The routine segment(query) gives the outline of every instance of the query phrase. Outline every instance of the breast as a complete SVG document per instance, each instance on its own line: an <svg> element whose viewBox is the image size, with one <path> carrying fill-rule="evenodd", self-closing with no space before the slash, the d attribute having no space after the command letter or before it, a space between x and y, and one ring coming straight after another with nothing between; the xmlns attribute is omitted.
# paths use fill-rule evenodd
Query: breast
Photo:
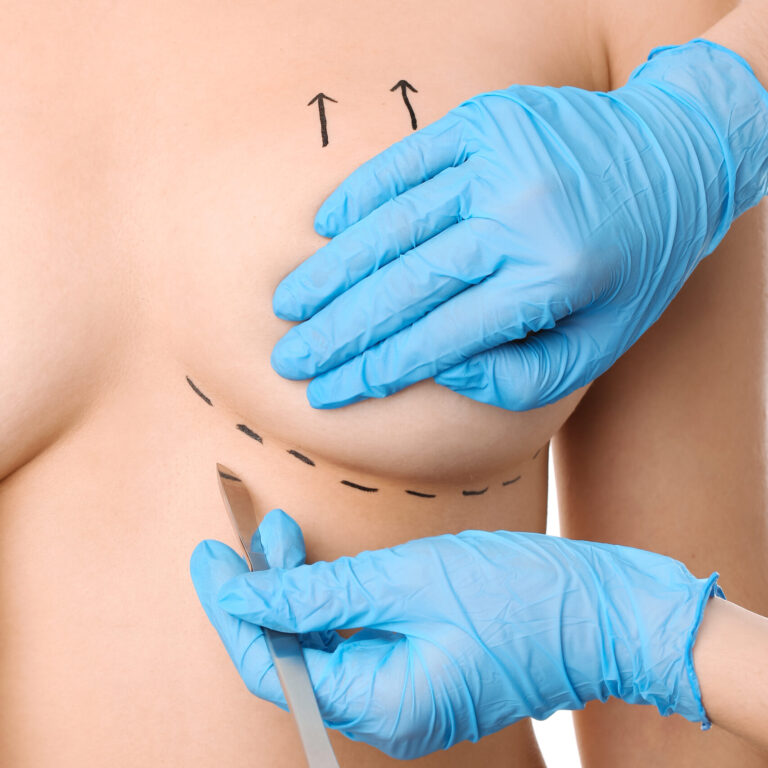
<svg viewBox="0 0 768 768"><path fill-rule="evenodd" d="M282 437L306 454L375 474L436 480L493 471L527 458L555 432L579 400L578 392L558 403L526 413L512 413L464 398L428 380L388 398L325 411L310 408L303 383L284 380L269 365L270 349L290 325L271 314L272 292L281 278L326 241L312 230L313 215L326 195L357 165L411 131L410 115L394 84L404 77L418 90L409 97L420 128L471 95L515 82L584 84L583 69L563 66L568 49L543 42L537 12L490 7L479 16L447 7L439 25L429 4L407 8L408 24L390 4L338 4L296 31L306 9L299 3L253 8L196 9L185 15L138 8L120 23L118 8L106 28L75 25L69 43L90 52L79 69L63 47L38 64L17 96L28 119L18 122L17 144L6 146L6 168L21 154L27 167L45 154L34 190L24 168L14 174L18 184L31 189L29 206L6 203L6 217L22 224L15 252L31 247L38 271L53 269L51 284L41 291L52 316L34 326L34 345L6 353L8 366L32 380L51 412L49 392L65 387L71 409L47 428L51 435L97 398L92 390L119 384L121 365L142 364L147 353L179 359L202 407L217 407L229 422ZM20 268L18 284L25 286L13 312L17 324L39 315L33 277ZM59 221L69 249L52 235L43 239L30 211L45 197L46 226ZM320 91L336 100L325 104L327 145L323 145L318 104L309 102ZM35 364L53 351L52 326L63 358L57 366ZM40 141L24 146L25 124ZM509 47L508 24L516 24L516 47ZM28 50L16 61L28 69L33 57Z"/></svg>
<svg viewBox="0 0 768 768"><path fill-rule="evenodd" d="M306 402L305 383L282 379L269 365L270 349L291 324L274 317L271 309L273 289L288 272L327 241L312 231L313 216L323 199L356 165L412 131L403 98L389 88L404 77L418 89L410 98L419 126L428 124L471 94L509 83L513 76L500 57L476 57L459 63L445 33L404 31L393 14L383 14L377 38L384 48L361 49L340 32L344 19L328 20L289 51L260 35L251 44L234 45L238 55L196 39L197 50L185 60L186 72L165 70L151 133L141 129L143 163L135 153L121 169L140 230L134 232L144 306L144 334L170 355L178 355L191 381L231 423L284 438L304 454L379 475L435 480L490 471L518 463L547 441L574 408L581 392L548 407L517 414L471 400L426 380L390 397L331 410L315 410ZM325 103L327 143L324 147L317 103L307 104L320 91L337 100ZM543 53L539 47L534 60L518 53L520 79L531 76ZM124 146L129 147L137 129L130 124ZM284 28L285 15L268 21ZM474 40L490 34L486 23ZM413 47L404 43L402 35L413 35ZM202 62L214 62L211 71L203 71Z"/></svg>

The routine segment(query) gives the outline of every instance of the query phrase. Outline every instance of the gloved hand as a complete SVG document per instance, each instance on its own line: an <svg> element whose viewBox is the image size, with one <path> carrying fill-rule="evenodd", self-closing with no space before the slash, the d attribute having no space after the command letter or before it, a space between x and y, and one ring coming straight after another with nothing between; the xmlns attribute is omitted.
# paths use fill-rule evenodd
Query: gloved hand
<svg viewBox="0 0 768 768"><path fill-rule="evenodd" d="M314 377L306 391L311 406L336 407L368 397L383 397L427 377L471 398L517 411L552 403L602 374L656 321L700 260L717 246L734 219L768 193L768 94L743 58L724 46L697 37L684 45L655 47L622 87L609 92L517 85L472 97L432 124L402 139L358 168L326 199L315 217L315 231L333 239L303 262L277 286L272 305L279 318L306 321L290 330L273 348L272 366L290 380Z"/></svg>
<svg viewBox="0 0 768 768"><path fill-rule="evenodd" d="M203 540L193 550L190 561L190 573L195 589L206 614L218 633L236 668L252 693L277 705L287 711L288 707L261 628L253 624L235 618L217 604L217 594L221 586L236 576L250 572L246 560L224 543L214 540ZM303 536L297 523L279 508L265 515L259 527L262 545L267 562L273 567L292 568L305 562L305 548ZM303 646L332 652L343 638L334 631L321 631L302 634L299 638Z"/></svg>
<svg viewBox="0 0 768 768"><path fill-rule="evenodd" d="M664 716L675 712L708 728L710 724L703 709L691 651L707 599L714 594L724 598L715 571L708 579L697 579L677 560L638 549L520 532L465 531L457 535L437 536L330 562L237 575L220 587L218 604L237 619L290 632L329 632L335 628L366 628L326 650L304 646L304 654L325 724L398 758L413 758L467 740L474 741L524 717L543 719L558 709L581 709L587 701L615 696L631 703L655 705ZM220 632L250 691L274 701L274 691L265 684L274 674L263 643L239 623L237 631ZM218 558L201 549L196 567L199 581L218 568Z"/></svg>

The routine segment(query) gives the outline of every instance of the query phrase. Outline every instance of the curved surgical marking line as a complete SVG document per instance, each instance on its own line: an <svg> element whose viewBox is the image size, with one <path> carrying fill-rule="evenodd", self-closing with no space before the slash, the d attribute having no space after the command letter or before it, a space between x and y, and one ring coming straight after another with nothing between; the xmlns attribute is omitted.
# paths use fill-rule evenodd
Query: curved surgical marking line
<svg viewBox="0 0 768 768"><path fill-rule="evenodd" d="M236 428L248 436L262 444L263 440L261 436L244 424L237 424ZM346 480L341 480L340 483L352 488L366 492L378 492L379 488L368 487ZM287 449L286 452L303 462L311 466L317 466L313 460L294 449ZM195 393L209 405L213 406L212 402L194 383L189 376L185 376L188 383ZM436 494L427 493L405 489L405 493L422 498L435 498ZM469 496L482 495L487 491L488 487L478 490L462 490L462 495ZM521 475L510 480L502 482L502 486L510 485L521 479ZM541 448L532 456L533 460L539 455ZM237 478L227 476L229 480L240 480Z"/></svg>
<svg viewBox="0 0 768 768"><path fill-rule="evenodd" d="M208 405L213 406L211 401L192 381L189 376L186 376L186 380L190 386Z"/></svg>
<svg viewBox="0 0 768 768"><path fill-rule="evenodd" d="M367 492L377 492L379 488L368 487L357 484L347 480L341 480L340 483L352 488Z"/></svg>
<svg viewBox="0 0 768 768"><path fill-rule="evenodd" d="M244 424L237 424L235 427L250 437L254 439L263 444L263 440L260 435L259 435Z"/></svg>
<svg viewBox="0 0 768 768"><path fill-rule="evenodd" d="M534 459L538 456L542 449L540 447L535 453L532 458L533 459Z"/></svg>
<svg viewBox="0 0 768 768"><path fill-rule="evenodd" d="M315 462L311 459L303 454L302 454L294 449L288 449L287 452L303 462L311 466L315 466Z"/></svg>

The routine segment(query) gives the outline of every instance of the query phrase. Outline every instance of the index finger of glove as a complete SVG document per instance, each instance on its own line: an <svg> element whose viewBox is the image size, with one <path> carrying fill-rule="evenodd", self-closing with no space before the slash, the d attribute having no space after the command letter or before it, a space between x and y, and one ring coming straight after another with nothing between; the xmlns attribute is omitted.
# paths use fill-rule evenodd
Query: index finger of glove
<svg viewBox="0 0 768 768"><path fill-rule="evenodd" d="M219 605L233 615L261 625L291 633L361 627L385 627L390 623L408 619L410 599L427 585L421 570L421 564L392 550L380 550L373 552L365 552L355 557L343 557L331 562L322 561L288 570L276 569L239 575L224 585L219 593Z"/></svg>
<svg viewBox="0 0 768 768"><path fill-rule="evenodd" d="M401 194L408 189L430 178L445 168L462 163L468 155L463 138L464 124L455 115L448 113L436 121L392 145L357 168L331 193L318 210L314 222L315 231L322 236L333 237L368 214L383 203Z"/></svg>

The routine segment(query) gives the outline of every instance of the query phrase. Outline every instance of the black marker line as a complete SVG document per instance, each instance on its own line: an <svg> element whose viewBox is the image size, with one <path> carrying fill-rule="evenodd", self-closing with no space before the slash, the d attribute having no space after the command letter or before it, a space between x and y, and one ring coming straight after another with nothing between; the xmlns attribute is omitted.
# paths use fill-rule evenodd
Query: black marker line
<svg viewBox="0 0 768 768"><path fill-rule="evenodd" d="M315 466L315 462L308 457L293 449L288 449L287 452L303 462L311 466Z"/></svg>
<svg viewBox="0 0 768 768"><path fill-rule="evenodd" d="M187 375L186 379L190 386L194 391L197 394L209 405L213 405L211 401L192 381Z"/></svg>
<svg viewBox="0 0 768 768"><path fill-rule="evenodd" d="M409 113L411 121L411 126L413 130L416 130L417 124L415 113L409 101L407 94L407 89L409 89L416 93L418 92L412 85L405 80L402 79L389 90L394 92L399 86L401 89L401 94Z"/></svg>
<svg viewBox="0 0 768 768"><path fill-rule="evenodd" d="M236 427L245 434L263 444L261 436L256 433L244 424L237 424Z"/></svg>
<svg viewBox="0 0 768 768"><path fill-rule="evenodd" d="M408 494L424 498L432 498L436 497L436 494L432 494L415 491L406 489L405 492Z"/></svg>
<svg viewBox="0 0 768 768"><path fill-rule="evenodd" d="M515 483L519 480L521 479L521 475L519 475L514 478L510 480L504 481L502 482L502 486L506 486Z"/></svg>
<svg viewBox="0 0 768 768"><path fill-rule="evenodd" d="M240 478L220 471L219 474L222 478L239 482L242 482Z"/></svg>
<svg viewBox="0 0 768 768"><path fill-rule="evenodd" d="M480 490L463 490L462 493L465 496L469 496L480 495L484 493L488 490L488 486Z"/></svg>
<svg viewBox="0 0 768 768"><path fill-rule="evenodd" d="M311 106L316 100L318 104L319 116L321 128L322 146L324 147L328 145L328 139L326 115L325 111L324 100L327 99L332 102L339 103L335 100L321 92L320 91L306 106Z"/></svg>
<svg viewBox="0 0 768 768"><path fill-rule="evenodd" d="M345 480L341 480L340 483L352 488L367 492L377 492L378 488L367 487Z"/></svg>
<svg viewBox="0 0 768 768"><path fill-rule="evenodd" d="M535 453L532 458L533 459L534 459L538 456L541 451L541 448L539 448Z"/></svg>

